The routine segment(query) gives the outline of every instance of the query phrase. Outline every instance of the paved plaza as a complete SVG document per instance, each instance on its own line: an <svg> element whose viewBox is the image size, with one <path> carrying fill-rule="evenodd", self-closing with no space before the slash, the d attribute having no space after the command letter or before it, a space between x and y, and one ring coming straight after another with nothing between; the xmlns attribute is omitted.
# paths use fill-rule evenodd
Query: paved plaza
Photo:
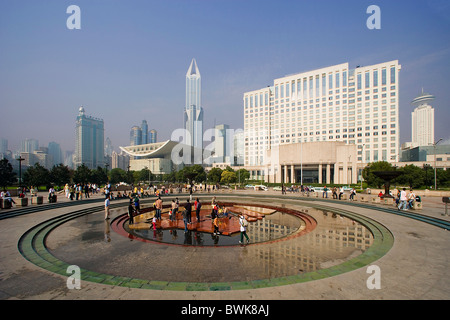
<svg viewBox="0 0 450 320"><path fill-rule="evenodd" d="M209 232L195 233L194 229L185 234L183 227L152 230L150 226L140 233L132 233L126 218L128 200L112 200L111 219L104 221L103 198L100 194L83 201L71 201L60 196L54 207L44 203L40 210L0 220L0 299L65 300L232 300L236 301L245 300L436 300L450 299L450 233L445 227L422 220L421 215L449 222L449 216L442 216L444 209L441 197L423 197L423 209L407 212L419 214L413 218L385 205L303 197L296 193L283 195L279 192L250 191L246 190L212 194L196 193L206 207L214 195L219 203L249 208L272 208L278 215L265 214L265 222L254 221L253 227L249 227L250 244L239 245L239 233L214 237ZM68 288L68 280L73 274L67 270L67 266L78 266L81 271L80 288ZM184 202L190 195L178 194L163 197L164 203L168 205L176 195ZM142 208L151 208L155 198L143 198ZM266 234L267 226L278 230L275 236ZM2 210L0 215L7 215L8 210ZM375 282L381 287L372 287ZM208 218L202 214L202 221Z"/></svg>

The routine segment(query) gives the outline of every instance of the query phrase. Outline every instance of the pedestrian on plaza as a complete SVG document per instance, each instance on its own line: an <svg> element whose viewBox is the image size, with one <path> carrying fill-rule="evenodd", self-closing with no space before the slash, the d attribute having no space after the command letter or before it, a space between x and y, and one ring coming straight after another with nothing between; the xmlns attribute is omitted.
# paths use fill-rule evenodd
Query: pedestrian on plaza
<svg viewBox="0 0 450 320"><path fill-rule="evenodd" d="M84 187L85 198L90 198L89 193L89 189L90 189L88 184L87 183Z"/></svg>
<svg viewBox="0 0 450 320"><path fill-rule="evenodd" d="M340 188L339 195L339 199L340 201L344 193L344 187L342 186Z"/></svg>
<svg viewBox="0 0 450 320"><path fill-rule="evenodd" d="M214 235L220 234L219 229L219 218L216 216L214 220L214 224L213 222L214 228Z"/></svg>
<svg viewBox="0 0 450 320"><path fill-rule="evenodd" d="M188 231L187 226L188 223L190 223L191 211L191 205L189 199L187 199L187 202L185 206L185 210L183 212L183 219L185 226L185 234Z"/></svg>
<svg viewBox="0 0 450 320"><path fill-rule="evenodd" d="M411 189L408 195L408 206L411 210L413 208L414 202L415 200L416 202L416 196L413 191L412 189Z"/></svg>
<svg viewBox="0 0 450 320"><path fill-rule="evenodd" d="M133 201L134 201L134 206L136 213L138 213L139 215L140 211L140 201L138 196L136 195L138 194L136 194ZM108 192L108 196L109 198L109 194Z"/></svg>
<svg viewBox="0 0 450 320"><path fill-rule="evenodd" d="M337 188L335 187L333 187L332 191L332 195L333 199L337 199L338 198L337 193Z"/></svg>
<svg viewBox="0 0 450 320"><path fill-rule="evenodd" d="M239 243L241 244L245 243L243 241L244 235L246 239L247 241L247 245L249 242L249 238L246 232L247 226L248 226L248 222L242 213L240 213L239 221L240 227L240 239Z"/></svg>
<svg viewBox="0 0 450 320"><path fill-rule="evenodd" d="M158 196L158 198L155 202L155 204L156 214L155 214L157 219L161 220L161 211L163 207L163 202L160 196Z"/></svg>
<svg viewBox="0 0 450 320"><path fill-rule="evenodd" d="M323 198L328 198L328 191L327 193L328 189L326 185L325 184L323 191Z"/></svg>
<svg viewBox="0 0 450 320"><path fill-rule="evenodd" d="M132 199L130 199L128 207L129 224L134 224L134 211Z"/></svg>
<svg viewBox="0 0 450 320"><path fill-rule="evenodd" d="M110 219L109 217L110 211L110 204L109 193L105 200L105 220Z"/></svg>
<svg viewBox="0 0 450 320"><path fill-rule="evenodd" d="M200 212L202 204L201 203L199 199L200 198L196 198L196 200L194 204L195 210L196 210L196 214L197 222L200 222Z"/></svg>
<svg viewBox="0 0 450 320"><path fill-rule="evenodd" d="M171 204L172 212L172 221L175 220L177 220L177 216L178 208L179 206L177 201L176 200L172 200L172 206Z"/></svg>
<svg viewBox="0 0 450 320"><path fill-rule="evenodd" d="M400 202L398 206L398 210L407 210L407 199L406 188L402 188L404 189L400 192L400 197L399 202Z"/></svg>
<svg viewBox="0 0 450 320"><path fill-rule="evenodd" d="M186 215L187 223L190 224L191 222L192 209L191 206L190 199L187 199L187 204L185 206L186 211Z"/></svg>

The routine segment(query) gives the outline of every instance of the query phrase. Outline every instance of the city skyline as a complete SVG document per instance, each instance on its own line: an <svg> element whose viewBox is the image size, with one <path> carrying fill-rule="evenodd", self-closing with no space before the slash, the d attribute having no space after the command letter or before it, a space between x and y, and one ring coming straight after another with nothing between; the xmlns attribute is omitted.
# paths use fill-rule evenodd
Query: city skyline
<svg viewBox="0 0 450 320"><path fill-rule="evenodd" d="M184 127L181 111L185 102L185 70L194 56L201 65L203 80L204 130L214 127L214 122L229 124L231 128L244 128L242 93L269 85L275 79L294 73L323 68L345 62L353 68L397 59L402 66L399 85L400 143L411 141L411 101L423 88L435 96L435 138L449 140L450 136L446 121L450 116L448 84L450 49L450 8L446 1L379 1L375 4L381 8L381 30L370 30L366 27L368 1L322 1L318 3L303 1L280 1L276 3L261 1L180 1L152 2L136 1L131 5L123 0L108 5L98 2L76 1L81 10L81 30L69 30L66 25L68 3L27 1L1 2L0 7L0 103L3 115L0 121L0 137L7 139L11 150L19 148L25 138L37 139L43 146L55 140L65 150L75 150L75 119L80 105L105 121L105 134L116 148L128 145L129 129L143 118L154 125L161 140L169 139L173 130Z"/></svg>

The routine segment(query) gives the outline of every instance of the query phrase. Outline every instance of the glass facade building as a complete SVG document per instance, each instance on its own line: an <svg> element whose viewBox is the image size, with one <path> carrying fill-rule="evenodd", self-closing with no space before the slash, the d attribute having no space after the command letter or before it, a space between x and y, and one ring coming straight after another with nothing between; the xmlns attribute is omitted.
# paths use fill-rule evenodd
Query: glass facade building
<svg viewBox="0 0 450 320"><path fill-rule="evenodd" d="M76 122L76 142L74 166L77 167L83 164L92 169L105 166L104 147L104 123L102 119L100 119L85 115L85 111L83 107L80 107Z"/></svg>

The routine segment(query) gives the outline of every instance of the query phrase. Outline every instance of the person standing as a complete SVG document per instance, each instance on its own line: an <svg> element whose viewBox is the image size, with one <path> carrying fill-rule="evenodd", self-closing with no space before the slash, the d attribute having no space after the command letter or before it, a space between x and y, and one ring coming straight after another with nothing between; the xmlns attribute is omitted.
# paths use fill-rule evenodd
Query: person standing
<svg viewBox="0 0 450 320"><path fill-rule="evenodd" d="M246 235L246 230L248 225L248 221L247 221L242 213L241 213L239 218L240 230L240 239L239 243L242 244L243 244L243 239L245 235L245 237L247 241L247 245L249 242L249 238L247 234Z"/></svg>
<svg viewBox="0 0 450 320"><path fill-rule="evenodd" d="M400 192L400 197L399 202L400 202L398 206L398 210L401 210L403 207L403 210L407 210L407 199L406 188L402 188L404 189Z"/></svg>
<svg viewBox="0 0 450 320"><path fill-rule="evenodd" d="M200 212L202 204L201 203L199 199L200 198L196 198L195 204L194 205L196 212L197 223L198 222L200 222Z"/></svg>
<svg viewBox="0 0 450 320"><path fill-rule="evenodd" d="M216 216L214 220L214 224L213 222L214 228L214 236L220 234L219 231L219 218Z"/></svg>
<svg viewBox="0 0 450 320"><path fill-rule="evenodd" d="M191 222L192 209L191 204L189 199L187 199L187 204L185 206L186 211L186 215L187 223L190 224Z"/></svg>
<svg viewBox="0 0 450 320"><path fill-rule="evenodd" d="M134 210L133 206L132 199L130 199L128 207L129 224L130 226L130 224L134 224Z"/></svg>
<svg viewBox="0 0 450 320"><path fill-rule="evenodd" d="M110 209L110 202L109 195L108 195L105 200L105 220L109 219Z"/></svg>
<svg viewBox="0 0 450 320"><path fill-rule="evenodd" d="M190 221L191 213L191 205L189 199L187 199L187 202L185 206L185 210L183 212L183 219L185 226L185 233L188 232L187 225Z"/></svg>
<svg viewBox="0 0 450 320"><path fill-rule="evenodd" d="M155 203L156 214L156 218L160 220L161 220L161 211L163 206L162 204L163 202L160 196L158 196L158 198Z"/></svg>

